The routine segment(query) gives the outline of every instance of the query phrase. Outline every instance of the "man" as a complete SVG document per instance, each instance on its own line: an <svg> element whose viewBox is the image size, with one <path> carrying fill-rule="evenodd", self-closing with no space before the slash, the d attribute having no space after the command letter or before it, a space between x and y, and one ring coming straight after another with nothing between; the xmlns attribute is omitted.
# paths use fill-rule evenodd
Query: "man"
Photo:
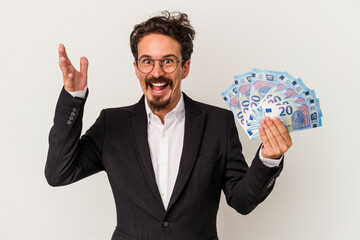
<svg viewBox="0 0 360 240"><path fill-rule="evenodd" d="M67 56L64 45L59 46L60 67L63 74L64 86L57 104L53 126L50 132L48 157L45 169L46 178L50 185L57 186L69 184L103 170L107 172L114 196L117 210L117 226L111 240L129 239L150 240L170 239L193 240L217 239L216 220L221 191L223 189L228 204L241 214L248 214L261 202L266 198L273 188L275 179L279 175L282 168L282 156L292 144L289 133L280 120L267 118L261 124L260 134L263 143L249 168L244 159L232 113L226 110L194 101L181 91L181 81L188 76L195 32L188 21L186 14L165 12L160 16L154 17L136 26L130 37L136 75L140 82L144 95L139 102L131 106L103 110L94 125L79 139L81 133L83 109L87 94L87 75L88 61L84 56L80 61L80 72L76 71Z"/></svg>

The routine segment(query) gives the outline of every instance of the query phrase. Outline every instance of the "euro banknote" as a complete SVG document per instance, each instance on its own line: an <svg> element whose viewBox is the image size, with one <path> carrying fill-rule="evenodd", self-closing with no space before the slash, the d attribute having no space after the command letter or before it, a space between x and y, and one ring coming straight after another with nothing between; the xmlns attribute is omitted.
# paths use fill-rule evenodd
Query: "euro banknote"
<svg viewBox="0 0 360 240"><path fill-rule="evenodd" d="M314 128L322 126L322 120L323 114L320 107L320 102L316 95L314 90L307 87L301 78L296 78L286 72L266 70L255 68L252 71L240 74L234 76L234 83L221 94L223 98L233 113L248 137L253 140L259 137L260 121L267 116L279 118L287 128L289 132L297 131Z"/></svg>

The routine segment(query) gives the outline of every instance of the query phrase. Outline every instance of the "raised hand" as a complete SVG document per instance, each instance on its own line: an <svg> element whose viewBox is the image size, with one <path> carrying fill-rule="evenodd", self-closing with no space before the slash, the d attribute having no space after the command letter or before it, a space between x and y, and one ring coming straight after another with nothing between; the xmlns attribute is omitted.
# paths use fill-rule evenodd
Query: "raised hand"
<svg viewBox="0 0 360 240"><path fill-rule="evenodd" d="M70 92L79 91L83 90L87 84L87 79L88 59L85 57L81 57L80 62L80 72L75 69L67 55L64 44L60 44L58 49L59 53L59 65L61 69L63 76L63 80L65 89Z"/></svg>
<svg viewBox="0 0 360 240"><path fill-rule="evenodd" d="M275 117L272 120L270 117L266 117L265 119L260 122L261 126L259 130L261 139L263 143L263 147L261 151L263 157L266 158L277 159L283 155L292 145L292 141L289 133L287 129L284 125L279 118Z"/></svg>

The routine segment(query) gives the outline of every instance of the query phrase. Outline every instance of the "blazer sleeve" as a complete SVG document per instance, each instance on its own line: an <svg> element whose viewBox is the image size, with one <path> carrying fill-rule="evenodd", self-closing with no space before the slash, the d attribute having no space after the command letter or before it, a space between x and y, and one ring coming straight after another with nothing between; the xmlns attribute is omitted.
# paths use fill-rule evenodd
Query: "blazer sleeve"
<svg viewBox="0 0 360 240"><path fill-rule="evenodd" d="M104 136L105 115L103 110L99 117L91 128L80 138L82 127L82 121L84 106L88 93L86 95L85 99L73 97L63 88L61 92L57 103L53 125L49 134L49 146L45 170L45 176L48 182L52 186L60 186L72 183L103 170L102 157L102 148Z"/></svg>
<svg viewBox="0 0 360 240"><path fill-rule="evenodd" d="M242 214L247 214L254 210L258 204L265 200L272 190L274 186L275 180L279 175L283 167L283 159L281 162L280 166L271 168L264 165L259 157L259 148L249 168L242 153L242 147L238 135L237 129L235 125L233 114L230 112L228 127L227 140L227 157L224 187L224 191L228 205L235 209L238 212Z"/></svg>

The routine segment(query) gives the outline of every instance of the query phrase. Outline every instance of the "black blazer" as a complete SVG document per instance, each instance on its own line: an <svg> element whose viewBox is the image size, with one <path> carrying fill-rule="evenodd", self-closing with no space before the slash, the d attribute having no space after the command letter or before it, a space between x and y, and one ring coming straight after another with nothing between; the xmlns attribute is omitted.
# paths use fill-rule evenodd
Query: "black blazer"
<svg viewBox="0 0 360 240"><path fill-rule="evenodd" d="M179 171L167 211L165 211L155 179L147 139L147 119L143 96L137 104L130 106L103 110L93 126L80 138L84 105L86 99L75 98L62 89L55 112L54 123L49 135L49 148L45 171L46 179L51 186L58 186L70 184L100 171L106 171L114 195L117 212L117 225L111 240L217 240L216 220L221 192L223 189L228 204L241 214L248 214L261 202L266 198L273 188L275 179L280 174L282 167L267 168L260 160L257 153L249 169L244 159L233 115L230 111L194 101L184 94L185 110L185 127L184 142Z"/></svg>

